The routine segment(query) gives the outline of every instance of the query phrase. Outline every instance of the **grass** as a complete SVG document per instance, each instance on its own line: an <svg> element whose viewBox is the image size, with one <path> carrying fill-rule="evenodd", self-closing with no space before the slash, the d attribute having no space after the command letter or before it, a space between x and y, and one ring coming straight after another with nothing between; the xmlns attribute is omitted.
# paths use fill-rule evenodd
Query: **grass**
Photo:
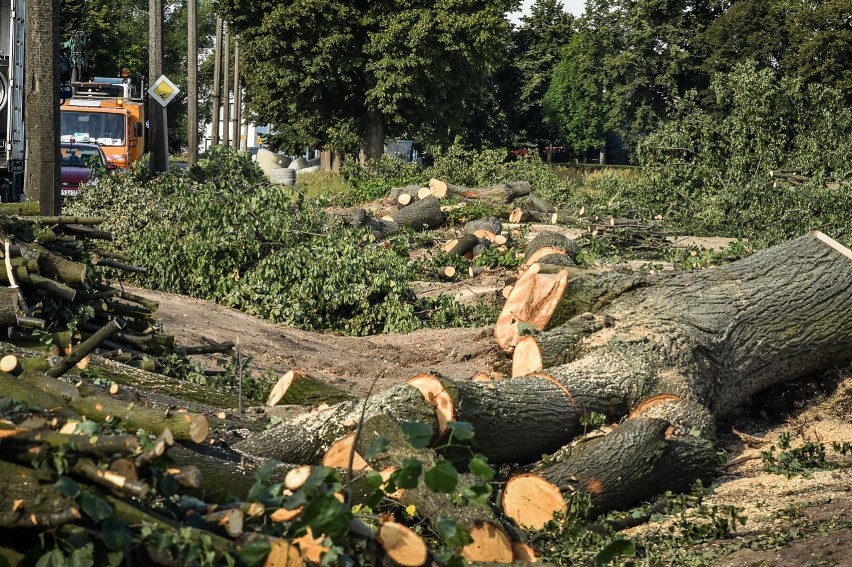
<svg viewBox="0 0 852 567"><path fill-rule="evenodd" d="M310 198L321 196L331 197L344 194L351 191L351 187L343 178L340 173L321 171L297 175L296 188Z"/></svg>

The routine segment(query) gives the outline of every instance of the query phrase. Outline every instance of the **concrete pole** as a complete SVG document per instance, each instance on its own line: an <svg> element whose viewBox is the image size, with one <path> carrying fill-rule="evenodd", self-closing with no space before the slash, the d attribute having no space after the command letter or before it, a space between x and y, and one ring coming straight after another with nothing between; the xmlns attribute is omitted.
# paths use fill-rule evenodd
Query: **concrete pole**
<svg viewBox="0 0 852 567"><path fill-rule="evenodd" d="M190 167L196 164L197 160L198 142L198 85L197 81L198 75L197 46L197 0L187 0L188 39L187 50L187 65L188 69L187 88L188 103L187 110L187 162Z"/></svg>
<svg viewBox="0 0 852 567"><path fill-rule="evenodd" d="M241 98L240 73L239 42L235 39L234 44L234 76L233 81L234 105L233 114L234 118L233 131L233 146L238 152L241 148Z"/></svg>
<svg viewBox="0 0 852 567"><path fill-rule="evenodd" d="M149 96L148 103L150 170L154 174L167 171L168 146L164 143L165 125L165 113L159 103ZM148 84L152 85L163 73L163 0L149 0L149 71Z"/></svg>
<svg viewBox="0 0 852 567"><path fill-rule="evenodd" d="M223 19L217 16L216 29L216 38L214 64L213 101L212 136L211 144L214 146L219 144L220 138L221 98L222 51L223 31Z"/></svg>
<svg viewBox="0 0 852 567"><path fill-rule="evenodd" d="M223 50L224 80L223 81L224 92L223 99L223 119L222 117L223 126L222 145L229 146L231 124L230 123L230 43L230 35L227 23L226 22L224 31Z"/></svg>

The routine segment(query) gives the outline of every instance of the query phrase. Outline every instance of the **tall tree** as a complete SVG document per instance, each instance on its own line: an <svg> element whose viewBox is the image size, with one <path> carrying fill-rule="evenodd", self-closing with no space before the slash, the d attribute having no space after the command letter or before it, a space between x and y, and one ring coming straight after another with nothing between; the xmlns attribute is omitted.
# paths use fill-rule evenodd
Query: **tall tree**
<svg viewBox="0 0 852 567"><path fill-rule="evenodd" d="M516 114L512 125L527 141L538 142L551 140L556 131L547 127L543 114L543 99L549 87L553 71L560 59L560 55L571 40L574 29L574 17L566 12L562 0L536 0L529 14L523 17L519 28L515 34L515 46L513 58L520 84L516 96Z"/></svg>
<svg viewBox="0 0 852 567"><path fill-rule="evenodd" d="M59 41L59 0L31 0L26 3L27 12L25 36L25 77L24 84L26 139L28 144L26 161L25 190L28 200L38 200L41 214L46 215L59 214L61 207L59 141L60 137L60 120L58 99L59 83L58 45Z"/></svg>
<svg viewBox="0 0 852 567"><path fill-rule="evenodd" d="M790 67L807 81L830 85L840 90L844 95L848 104L852 105L852 0L818 0L799 4L793 28L793 43L798 46L791 58Z"/></svg>
<svg viewBox="0 0 852 567"><path fill-rule="evenodd" d="M147 48L148 0L123 0L119 2L112 0L61 0L61 40L69 38L73 32L81 31L86 34L87 41L86 56L91 76L101 76L118 77L121 69L127 68L143 77L147 70L146 52Z"/></svg>
<svg viewBox="0 0 852 567"><path fill-rule="evenodd" d="M252 0L225 0L220 4L235 34L239 34L246 73L247 103L258 121L274 124L278 145L294 151L309 146L348 150L357 139L366 158L376 158L382 153L385 136L415 135L426 140L447 140L463 132L480 109L477 95L507 53L509 26L505 13L516 6L517 0L406 0L402 2L383 2L328 0L296 0L286 3Z"/></svg>
<svg viewBox="0 0 852 567"><path fill-rule="evenodd" d="M597 45L592 41L593 37L587 30L574 35L569 45L562 51L562 59L554 70L549 89L543 98L544 118L550 129L558 133L559 137L573 154L582 154L593 148L600 149L604 147L607 132L606 111L604 100L604 86L600 76L596 71L602 56Z"/></svg>
<svg viewBox="0 0 852 567"><path fill-rule="evenodd" d="M604 103L606 130L620 132L630 143L653 129L664 115L668 103L703 79L693 71L698 63L694 51L694 37L707 27L720 9L718 0L588 0L585 14L578 29L588 34L588 42L595 47L596 65L586 69L587 76L600 86Z"/></svg>

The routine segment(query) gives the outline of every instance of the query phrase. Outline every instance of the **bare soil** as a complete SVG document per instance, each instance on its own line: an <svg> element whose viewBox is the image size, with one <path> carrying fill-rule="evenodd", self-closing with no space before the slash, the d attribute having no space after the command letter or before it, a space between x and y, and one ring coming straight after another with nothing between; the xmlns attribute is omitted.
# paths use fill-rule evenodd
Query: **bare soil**
<svg viewBox="0 0 852 567"><path fill-rule="evenodd" d="M833 453L831 442L852 442L852 369L846 369L824 380L799 383L765 395L729 423L720 425L720 443L735 464L725 467L714 493L704 501L709 505L736 505L749 520L733 534L733 538L699 546L696 550L717 557L708 564L730 566L786 566L827 565L852 566L852 457ZM454 378L469 378L476 373L504 369L507 361L494 342L491 328L423 330L408 334L395 334L358 338L306 332L274 324L205 301L146 290L135 291L160 302L158 317L164 332L175 336L179 345L194 345L226 341L238 342L242 354L251 356L252 370L279 376L291 369L304 371L358 394L380 391L423 371L435 371ZM816 440L828 445L828 458L844 464L842 468L815 471L809 478L798 476L791 478L765 472L760 454L776 442L783 431L791 434L794 446ZM668 530L666 522L653 522L627 533ZM749 445L733 433L734 429L766 441ZM487 282L496 291L504 282L496 278Z"/></svg>

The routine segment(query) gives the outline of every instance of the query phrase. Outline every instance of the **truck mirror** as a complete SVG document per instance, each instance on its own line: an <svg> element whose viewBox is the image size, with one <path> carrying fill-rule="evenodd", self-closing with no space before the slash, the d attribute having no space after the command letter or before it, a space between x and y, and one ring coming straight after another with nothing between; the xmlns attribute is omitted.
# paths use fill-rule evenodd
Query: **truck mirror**
<svg viewBox="0 0 852 567"><path fill-rule="evenodd" d="M142 122L135 122L134 125L134 134L136 138L142 137L143 133L143 127Z"/></svg>

